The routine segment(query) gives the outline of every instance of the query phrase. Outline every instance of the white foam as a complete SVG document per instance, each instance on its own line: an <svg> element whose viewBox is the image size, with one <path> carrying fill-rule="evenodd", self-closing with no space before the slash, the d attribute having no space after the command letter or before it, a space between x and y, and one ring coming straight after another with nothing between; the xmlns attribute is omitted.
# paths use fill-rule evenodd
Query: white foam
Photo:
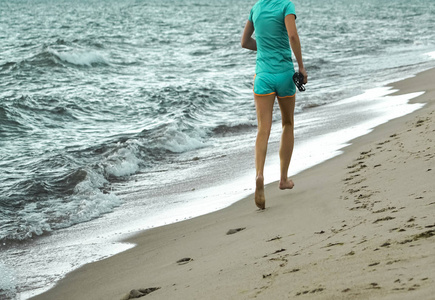
<svg viewBox="0 0 435 300"><path fill-rule="evenodd" d="M169 139L162 143L162 146L172 152L174 152L179 153L204 147L204 143L198 139L193 137L191 137L183 133L178 133L178 134L172 137L172 139Z"/></svg>
<svg viewBox="0 0 435 300"><path fill-rule="evenodd" d="M108 157L104 163L106 165L105 170L107 173L118 177L130 175L135 173L139 170L139 166L140 160L134 154L132 149L125 148L121 148L113 154Z"/></svg>
<svg viewBox="0 0 435 300"><path fill-rule="evenodd" d="M30 238L34 235L40 235L46 232L52 231L51 226L47 222L44 212L38 209L36 203L29 203L22 209L18 213L17 219L20 221L17 227L19 230L12 234L12 238L17 239L25 239Z"/></svg>
<svg viewBox="0 0 435 300"><path fill-rule="evenodd" d="M426 53L426 55L427 55L433 59L435 59L435 51L433 52Z"/></svg>
<svg viewBox="0 0 435 300"><path fill-rule="evenodd" d="M174 125L169 126L164 135L156 140L156 145L164 148L172 152L179 153L201 148L206 145L201 139L205 132L201 132L197 127L195 131L189 132L189 135L181 131Z"/></svg>
<svg viewBox="0 0 435 300"><path fill-rule="evenodd" d="M99 188L104 186L107 181L101 174L90 172L84 181L80 182L75 188L75 194L68 203L64 204L64 210L60 213L69 215L70 220L68 225L70 225L82 222L88 221L105 213L111 212L116 207L122 204L121 199L112 193L103 193Z"/></svg>
<svg viewBox="0 0 435 300"><path fill-rule="evenodd" d="M82 196L92 195L95 191L96 188L98 188L102 187L109 182L104 178L104 176L94 171L89 171L88 169L85 179L77 184L74 189L74 194L77 195L84 195Z"/></svg>
<svg viewBox="0 0 435 300"><path fill-rule="evenodd" d="M47 51L57 56L61 60L75 65L90 66L93 64L101 63L108 64L108 63L104 56L100 53L96 51L79 51L61 52L51 49Z"/></svg>
<svg viewBox="0 0 435 300"><path fill-rule="evenodd" d="M15 288L16 282L15 277L16 279L16 275L15 270L14 270L5 264L1 261L0 262L0 290L2 290L6 292L6 296L10 297L12 298L15 294L16 290Z"/></svg>
<svg viewBox="0 0 435 300"><path fill-rule="evenodd" d="M92 239L81 239L77 242L64 241L49 237L49 242L46 241L34 246L32 251L24 256L19 257L13 262L17 278L20 281L26 280L29 286L39 286L40 288L28 290L22 290L17 294L16 299L24 300L47 291L55 285L54 279L60 280L67 273L85 264L97 261L127 250L135 246L133 244L125 243L115 243L100 239L94 236ZM51 253L47 261L47 251Z"/></svg>
<svg viewBox="0 0 435 300"><path fill-rule="evenodd" d="M114 207L121 205L122 201L115 195L111 193L105 194L98 190L96 190L93 194L87 198L77 197L75 210L71 214L71 218L70 223L74 224L83 222L88 221L101 215L112 211Z"/></svg>

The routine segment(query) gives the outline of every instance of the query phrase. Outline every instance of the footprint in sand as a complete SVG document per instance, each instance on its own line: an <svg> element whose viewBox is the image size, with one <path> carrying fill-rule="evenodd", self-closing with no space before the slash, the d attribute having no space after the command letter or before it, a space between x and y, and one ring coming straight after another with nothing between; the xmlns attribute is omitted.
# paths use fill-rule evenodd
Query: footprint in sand
<svg viewBox="0 0 435 300"><path fill-rule="evenodd" d="M194 260L191 258L183 258L179 260L176 262L180 265L183 265L188 263Z"/></svg>
<svg viewBox="0 0 435 300"><path fill-rule="evenodd" d="M372 213L380 213L384 212L388 210L393 210L397 208L395 207L385 207L387 208L383 208L375 211L372 211Z"/></svg>
<svg viewBox="0 0 435 300"><path fill-rule="evenodd" d="M381 288L378 283L370 283L370 285L369 289L381 289Z"/></svg>
<svg viewBox="0 0 435 300"><path fill-rule="evenodd" d="M240 227L242 228L237 228L228 230L226 234L227 235L231 235L246 229L246 227Z"/></svg>
<svg viewBox="0 0 435 300"><path fill-rule="evenodd" d="M318 287L320 288L316 288L312 290L307 290L300 292L296 293L296 296L305 295L310 293L311 294L312 294L324 291L326 289L322 287Z"/></svg>
<svg viewBox="0 0 435 300"><path fill-rule="evenodd" d="M284 274L293 273L300 271L300 269L299 268L295 268L291 270L289 270L284 272Z"/></svg>
<svg viewBox="0 0 435 300"><path fill-rule="evenodd" d="M381 218L378 219L373 222L373 224L375 224L383 221L387 221L395 219L394 217L388 216L387 217Z"/></svg>
<svg viewBox="0 0 435 300"><path fill-rule="evenodd" d="M392 244L388 241L384 243L379 247L387 247L391 245Z"/></svg>
<svg viewBox="0 0 435 300"><path fill-rule="evenodd" d="M271 254L275 254L280 253L285 251L287 250L283 248L278 250L277 250L273 253Z"/></svg>
<svg viewBox="0 0 435 300"><path fill-rule="evenodd" d="M150 293L160 289L162 287L153 287L151 288L139 289L135 289L131 290L128 294L124 296L121 300L125 300L139 298L147 295Z"/></svg>
<svg viewBox="0 0 435 300"><path fill-rule="evenodd" d="M286 251L286 249L282 248L283 249L279 249L274 252L273 253L264 255L263 258L265 258L269 256L270 255L272 255L280 253Z"/></svg>
<svg viewBox="0 0 435 300"><path fill-rule="evenodd" d="M278 235L278 236L275 237L266 241L267 242L275 241L276 240L280 240L282 237Z"/></svg>
<svg viewBox="0 0 435 300"><path fill-rule="evenodd" d="M335 246L340 246L344 245L344 243L338 242L336 243L329 243L325 246L321 248L327 248Z"/></svg>
<svg viewBox="0 0 435 300"><path fill-rule="evenodd" d="M435 236L435 230L429 230L427 231L426 231L416 235L414 235L413 240L423 239L424 238L428 238L434 236Z"/></svg>
<svg viewBox="0 0 435 300"><path fill-rule="evenodd" d="M382 145L386 143L390 142L390 140L386 140L382 142L377 144L378 145Z"/></svg>

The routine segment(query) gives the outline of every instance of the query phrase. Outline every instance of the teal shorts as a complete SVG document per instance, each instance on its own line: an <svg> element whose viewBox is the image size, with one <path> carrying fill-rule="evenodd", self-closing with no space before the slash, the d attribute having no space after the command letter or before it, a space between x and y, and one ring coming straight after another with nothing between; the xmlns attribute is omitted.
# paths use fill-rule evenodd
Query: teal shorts
<svg viewBox="0 0 435 300"><path fill-rule="evenodd" d="M255 95L260 96L265 96L275 94L278 98L290 97L294 96L296 92L296 88L293 79L294 70L293 70L282 73L278 73L276 74L263 72L259 73L254 76L254 85L253 89Z"/></svg>

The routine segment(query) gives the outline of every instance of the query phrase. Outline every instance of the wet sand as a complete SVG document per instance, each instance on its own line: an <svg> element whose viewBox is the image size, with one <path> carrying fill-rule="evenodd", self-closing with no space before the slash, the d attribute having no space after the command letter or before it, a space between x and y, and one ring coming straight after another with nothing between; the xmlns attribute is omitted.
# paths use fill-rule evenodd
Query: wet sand
<svg viewBox="0 0 435 300"><path fill-rule="evenodd" d="M435 68L391 85L402 93L427 91L411 102L427 103L422 109L377 127L370 133L353 141L340 155L293 177L295 184L294 190L279 190L277 181L266 186L266 210L257 210L252 195L223 210L182 222L142 232L126 241L138 245L129 250L104 260L86 265L69 274L52 289L32 299L128 299L131 289L133 297L143 295L144 299L408 299L433 299L435 291Z"/></svg>

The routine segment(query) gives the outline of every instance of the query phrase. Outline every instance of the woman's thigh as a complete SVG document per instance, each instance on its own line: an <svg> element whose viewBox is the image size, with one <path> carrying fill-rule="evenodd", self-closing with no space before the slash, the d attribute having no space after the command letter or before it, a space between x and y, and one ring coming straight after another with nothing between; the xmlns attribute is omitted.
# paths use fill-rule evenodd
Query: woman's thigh
<svg viewBox="0 0 435 300"><path fill-rule="evenodd" d="M257 117L258 125L259 127L270 128L272 123L272 119L273 107L275 99L275 95L273 93L272 95L262 96L254 95Z"/></svg>
<svg viewBox="0 0 435 300"><path fill-rule="evenodd" d="M280 107L282 119L282 124L289 124L294 125L294 120L295 100L295 96L290 97L278 98L278 102Z"/></svg>

